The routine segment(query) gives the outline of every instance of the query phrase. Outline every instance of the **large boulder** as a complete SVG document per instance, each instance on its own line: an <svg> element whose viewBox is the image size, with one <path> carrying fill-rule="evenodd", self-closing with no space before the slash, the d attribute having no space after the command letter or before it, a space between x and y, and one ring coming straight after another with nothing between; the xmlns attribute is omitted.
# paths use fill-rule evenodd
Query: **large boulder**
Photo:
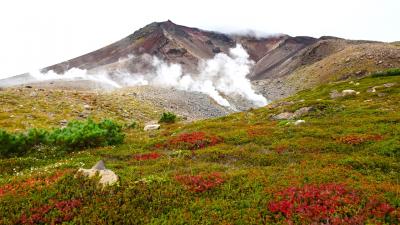
<svg viewBox="0 0 400 225"><path fill-rule="evenodd" d="M96 174L100 175L100 179L99 183L104 186L112 185L116 183L119 179L117 175L112 171L106 168L104 164L103 160L101 160L95 164L91 169L86 169L80 168L78 171L78 173L82 173L81 174L90 178L97 175Z"/></svg>

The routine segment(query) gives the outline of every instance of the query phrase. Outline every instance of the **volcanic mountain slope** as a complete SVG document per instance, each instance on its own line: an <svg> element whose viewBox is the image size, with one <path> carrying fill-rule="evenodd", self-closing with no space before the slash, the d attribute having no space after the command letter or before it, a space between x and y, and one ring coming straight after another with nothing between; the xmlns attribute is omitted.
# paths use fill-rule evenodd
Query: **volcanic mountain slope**
<svg viewBox="0 0 400 225"><path fill-rule="evenodd" d="M140 55L147 54L158 57L170 63L179 63L188 71L193 71L197 66L198 60L203 59L212 58L216 53L223 52L228 52L228 49L235 46L235 41L227 35L213 32L208 32L193 28L186 27L175 24L168 20L167 22L153 23L137 31L125 38L117 42L98 50L65 62L45 68L43 71L47 71L52 70L58 73L62 73L69 69L74 68L86 69L88 70L109 65L105 68L114 69L122 66L130 72L136 73L141 72L146 68L147 60L132 59L129 65L120 62L132 55Z"/></svg>
<svg viewBox="0 0 400 225"><path fill-rule="evenodd" d="M154 71L153 60L153 55L168 63L175 63L181 65L184 73L196 74L200 61L213 58L217 53L224 53L229 54L229 49L240 43L254 62L254 67L248 77L252 82L253 86L269 100L281 99L302 90L324 83L352 77L361 77L374 72L394 67L400 67L400 46L395 43L385 43L369 41L357 41L331 37L314 38L310 37L293 37L286 35L278 35L261 38L257 38L247 35L230 35L177 25L170 21L148 24L147 25L125 38L101 49L61 63L43 69L42 72L54 71L61 74L72 68L84 69L93 74L107 72L114 80L121 80L121 74L147 74ZM0 81L0 86L9 86L15 83L27 83L35 81L27 75Z"/></svg>
<svg viewBox="0 0 400 225"><path fill-rule="evenodd" d="M146 54L157 57L169 63L177 63L183 66L184 72L195 72L200 60L209 59L221 52L228 53L230 48L238 44L242 45L255 63L252 73L247 77L256 82L252 83L269 99L278 99L292 94L299 90L312 87L314 85L328 81L355 76L360 76L383 69L400 66L400 50L399 45L369 41L355 41L332 37L322 37L318 39L310 37L293 37L286 35L278 35L262 38L257 38L246 35L230 35L177 25L170 21L149 24L125 38L109 46L65 62L45 68L43 71L55 70L58 74L74 67L91 70L106 70L112 73L118 71L126 71L132 73L139 73L151 69L149 57L128 57Z"/></svg>

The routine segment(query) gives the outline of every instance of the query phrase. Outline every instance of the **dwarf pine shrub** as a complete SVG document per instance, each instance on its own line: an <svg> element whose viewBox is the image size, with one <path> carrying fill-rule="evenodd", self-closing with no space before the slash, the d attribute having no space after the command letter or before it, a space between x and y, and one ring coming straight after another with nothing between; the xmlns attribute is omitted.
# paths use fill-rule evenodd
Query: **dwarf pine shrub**
<svg viewBox="0 0 400 225"><path fill-rule="evenodd" d="M161 117L159 121L161 123L173 123L177 120L177 116L173 113L169 112L164 112Z"/></svg>
<svg viewBox="0 0 400 225"><path fill-rule="evenodd" d="M393 76L399 76L400 74L400 68L394 68L390 69L383 71L375 73L374 73L370 76L374 77L378 77Z"/></svg>
<svg viewBox="0 0 400 225"><path fill-rule="evenodd" d="M61 150L68 151L77 150L92 147L115 145L122 143L124 139L124 135L122 132L122 127L118 124L110 120L104 120L99 123L95 123L93 120L89 119L85 121L73 121L68 124L66 128L58 128L51 131L47 131L39 129L31 129L25 133L20 133L12 134L0 129L0 157L20 156L24 155L35 148L36 146L41 145L54 146Z"/></svg>

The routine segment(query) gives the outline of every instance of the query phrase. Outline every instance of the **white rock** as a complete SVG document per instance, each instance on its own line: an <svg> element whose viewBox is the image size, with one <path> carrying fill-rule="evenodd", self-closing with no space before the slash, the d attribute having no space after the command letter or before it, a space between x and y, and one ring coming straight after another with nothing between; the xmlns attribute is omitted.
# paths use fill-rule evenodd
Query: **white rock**
<svg viewBox="0 0 400 225"><path fill-rule="evenodd" d="M298 120L294 122L295 123L293 124L297 126L305 123L305 120Z"/></svg>
<svg viewBox="0 0 400 225"><path fill-rule="evenodd" d="M78 171L78 173L82 173L83 175L88 177L90 178L96 175L97 173L100 177L100 181L98 182L104 186L111 185L112 185L116 183L119 179L117 175L112 171L108 169L105 168L104 163L101 159L95 166L94 166L90 169L86 169L80 168Z"/></svg>
<svg viewBox="0 0 400 225"><path fill-rule="evenodd" d="M86 104L82 107L85 107L83 108L87 110L91 109L91 106L87 104Z"/></svg>
<svg viewBox="0 0 400 225"><path fill-rule="evenodd" d="M357 95L357 92L355 90L347 89L348 90L343 90L342 92L342 96L346 96Z"/></svg>
<svg viewBox="0 0 400 225"><path fill-rule="evenodd" d="M144 131L155 130L159 129L160 128L160 124L149 124L151 125L147 125L144 127Z"/></svg>

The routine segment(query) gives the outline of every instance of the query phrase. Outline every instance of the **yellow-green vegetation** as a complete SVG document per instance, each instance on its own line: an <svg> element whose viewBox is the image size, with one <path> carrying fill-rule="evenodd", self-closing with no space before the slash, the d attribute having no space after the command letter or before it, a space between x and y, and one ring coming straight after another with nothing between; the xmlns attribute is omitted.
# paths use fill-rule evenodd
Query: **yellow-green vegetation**
<svg viewBox="0 0 400 225"><path fill-rule="evenodd" d="M69 121L90 117L96 120L107 118L123 124L131 123L133 118L139 122L158 119L162 110L153 106L149 103L138 101L128 93L118 92L105 93L103 92L81 91L23 88L15 88L0 91L0 128L10 131L24 131L31 128L52 128L59 127L61 123L65 123Z"/></svg>
<svg viewBox="0 0 400 225"><path fill-rule="evenodd" d="M94 148L72 153L65 156L34 154L24 157L0 159L0 224L36 223L101 224L399 224L400 217L400 76L379 76L327 84L311 90L303 91L294 96L266 107L223 117L185 124L177 123L163 125L160 130L145 132L134 127L125 129L125 141L122 145ZM102 158L108 167L121 177L118 184L104 188L99 187L96 180L74 176L79 167L89 168ZM312 107L311 111L298 118L306 121L296 126L293 120L276 121L271 117L282 112L293 112L304 107ZM31 107L25 112L2 112L0 121L4 127L4 115L24 116L31 111ZM335 90L339 93L350 88L360 94L331 97L331 93ZM105 112L99 115L113 118L114 114ZM56 123L40 124L52 128ZM16 97L14 104L18 106L20 98ZM37 118L42 118L37 111Z"/></svg>

